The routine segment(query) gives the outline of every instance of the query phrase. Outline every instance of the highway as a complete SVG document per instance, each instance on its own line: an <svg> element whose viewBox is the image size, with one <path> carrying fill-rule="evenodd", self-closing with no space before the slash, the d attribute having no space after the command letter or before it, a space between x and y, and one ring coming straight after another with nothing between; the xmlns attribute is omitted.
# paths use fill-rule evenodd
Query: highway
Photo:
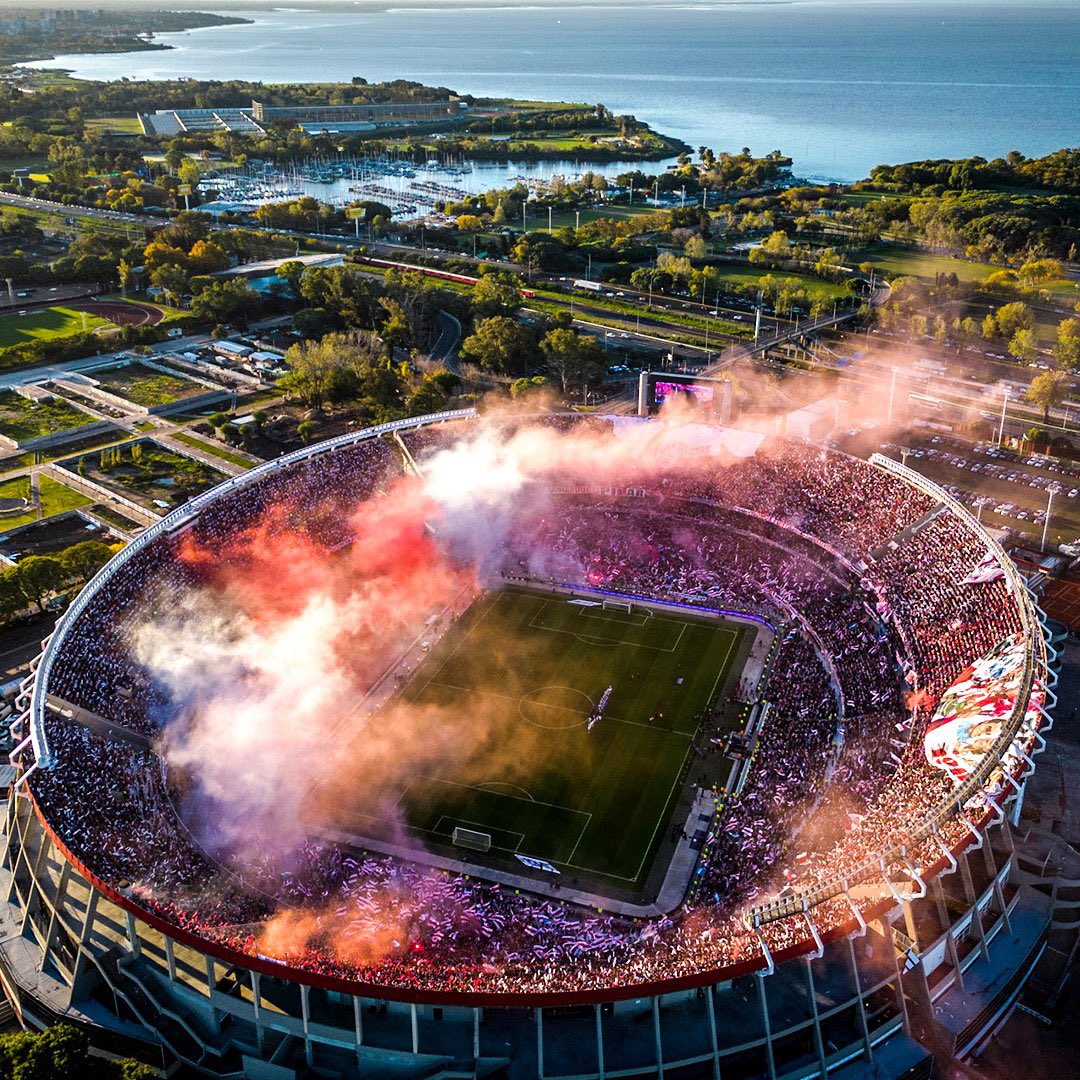
<svg viewBox="0 0 1080 1080"><path fill-rule="evenodd" d="M0 193L0 204L62 215L66 218L83 219L112 224L146 227L166 226L170 223L168 218L142 214L127 213L105 209L82 206L71 206L61 203L16 194Z"/></svg>

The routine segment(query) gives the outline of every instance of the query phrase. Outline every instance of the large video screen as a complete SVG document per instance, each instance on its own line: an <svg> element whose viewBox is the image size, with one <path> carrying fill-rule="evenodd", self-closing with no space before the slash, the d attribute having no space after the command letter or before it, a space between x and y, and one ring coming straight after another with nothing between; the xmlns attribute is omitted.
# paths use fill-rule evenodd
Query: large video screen
<svg viewBox="0 0 1080 1080"><path fill-rule="evenodd" d="M941 697L924 737L924 750L929 764L948 773L956 786L961 786L994 745L1012 714L1024 681L1028 646L1022 633L1017 633L1005 639L963 671ZM1039 727L1039 708L1046 695L1036 686L1029 695L1021 742L1030 741L1030 734ZM1011 770L1016 763L1016 755L1010 751L1004 755L998 774L991 778L990 788L1000 788L1002 769Z"/></svg>
<svg viewBox="0 0 1080 1080"><path fill-rule="evenodd" d="M654 399L656 407L660 408L668 398L682 397L688 402L704 410L712 411L714 398L714 387L706 384L674 382L658 379L654 385Z"/></svg>

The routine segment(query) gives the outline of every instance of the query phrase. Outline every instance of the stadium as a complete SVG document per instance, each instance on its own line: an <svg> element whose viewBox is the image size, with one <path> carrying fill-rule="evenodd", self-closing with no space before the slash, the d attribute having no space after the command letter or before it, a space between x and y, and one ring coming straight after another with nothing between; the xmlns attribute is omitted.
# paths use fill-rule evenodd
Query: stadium
<svg viewBox="0 0 1080 1080"><path fill-rule="evenodd" d="M82 591L47 642L22 690L4 845L0 977L26 1024L65 1018L89 1025L99 1044L219 1076L929 1076L934 1061L972 1053L1007 1017L1046 944L1051 902L1017 861L1014 828L1056 701L1055 644L1024 578L969 513L943 489L885 457L866 462L795 441L695 423L593 416L487 417L464 411L390 423L314 445L230 479L146 530Z"/></svg>

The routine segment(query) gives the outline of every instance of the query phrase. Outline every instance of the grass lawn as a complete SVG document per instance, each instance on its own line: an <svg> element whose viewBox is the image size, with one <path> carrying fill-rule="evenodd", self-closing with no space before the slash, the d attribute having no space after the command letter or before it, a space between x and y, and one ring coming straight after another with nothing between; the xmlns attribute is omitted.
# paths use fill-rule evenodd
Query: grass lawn
<svg viewBox="0 0 1080 1080"><path fill-rule="evenodd" d="M84 330L93 330L99 327L113 325L106 320L88 313L69 308L59 306L38 311L33 311L24 316L13 315L0 317L0 348L12 346L39 339L44 340L71 336Z"/></svg>
<svg viewBox="0 0 1080 1080"><path fill-rule="evenodd" d="M451 838L457 826L489 834L493 847L479 859L522 873L516 853L545 859L602 887L633 888L644 885L681 791L698 724L695 716L724 692L744 629L731 623L638 609L630 613L571 603L566 597L514 588L486 594L447 632L399 695L404 709L432 712L433 722L458 728L461 737L448 740L460 748L414 775L397 775L385 785L367 776L360 786L353 775L335 777L331 785L334 828L369 837L388 834L397 824L445 855L462 857ZM603 716L590 732L586 722L609 685L613 689ZM377 715L353 747L362 769Z"/></svg>
<svg viewBox="0 0 1080 1080"><path fill-rule="evenodd" d="M151 407L167 404L206 392L206 388L199 384L175 375L168 374L135 362L122 367L100 373L95 372L93 377L99 381L102 390L124 398L140 406Z"/></svg>
<svg viewBox="0 0 1080 1080"><path fill-rule="evenodd" d="M664 207L654 207L650 205L636 205L632 207L619 205L611 205L598 209L580 210L580 221L582 225L603 219L625 220L630 218L652 214L664 209ZM577 219L575 210L554 212L552 222L552 228L571 227L575 226ZM547 228L546 211L534 216L539 218L541 231Z"/></svg>
<svg viewBox="0 0 1080 1080"><path fill-rule="evenodd" d="M135 116L113 116L115 117L90 118L85 121L86 133L98 136L111 132L137 135L142 133L142 128Z"/></svg>
<svg viewBox="0 0 1080 1080"><path fill-rule="evenodd" d="M187 445L231 463L246 468L251 468L254 463L247 458L231 452L225 448L183 432L173 433L172 438Z"/></svg>
<svg viewBox="0 0 1080 1080"><path fill-rule="evenodd" d="M42 474L39 478L40 497L43 519L52 516L90 504L94 500ZM0 484L0 498L30 498L30 477L22 476ZM6 531L38 520L36 510L31 509L26 512L13 517L0 517L0 530Z"/></svg>
<svg viewBox="0 0 1080 1080"><path fill-rule="evenodd" d="M895 198L900 197L890 193L880 192L845 192L840 196L844 201L854 206L863 206L875 201L887 198Z"/></svg>
<svg viewBox="0 0 1080 1080"><path fill-rule="evenodd" d="M880 244L869 248L848 250L844 255L845 265L856 266L865 261L870 263L890 277L909 276L933 280L938 273L955 273L961 282L980 282L1001 267L983 263L978 263L891 244Z"/></svg>
<svg viewBox="0 0 1080 1080"><path fill-rule="evenodd" d="M59 398L46 402L35 402L11 391L0 391L0 433L21 442L42 436L82 426L93 421L92 417Z"/></svg>
<svg viewBox="0 0 1080 1080"><path fill-rule="evenodd" d="M754 266L721 263L713 267L717 274L717 280L720 288L732 290L754 284L768 274L777 279L789 278L798 281L805 289L823 292L834 298L843 299L850 296L845 285L832 283L813 275L785 269L772 269Z"/></svg>

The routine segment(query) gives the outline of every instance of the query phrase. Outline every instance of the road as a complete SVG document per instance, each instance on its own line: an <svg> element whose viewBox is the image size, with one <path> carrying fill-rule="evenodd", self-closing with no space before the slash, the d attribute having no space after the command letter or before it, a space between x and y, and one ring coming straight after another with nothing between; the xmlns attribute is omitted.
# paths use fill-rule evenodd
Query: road
<svg viewBox="0 0 1080 1080"><path fill-rule="evenodd" d="M0 193L0 205L8 205L21 208L60 214L67 218L86 219L113 224L146 227L166 226L170 223L168 218L148 215L127 213L105 209L77 206L71 206L52 201L14 194Z"/></svg>

